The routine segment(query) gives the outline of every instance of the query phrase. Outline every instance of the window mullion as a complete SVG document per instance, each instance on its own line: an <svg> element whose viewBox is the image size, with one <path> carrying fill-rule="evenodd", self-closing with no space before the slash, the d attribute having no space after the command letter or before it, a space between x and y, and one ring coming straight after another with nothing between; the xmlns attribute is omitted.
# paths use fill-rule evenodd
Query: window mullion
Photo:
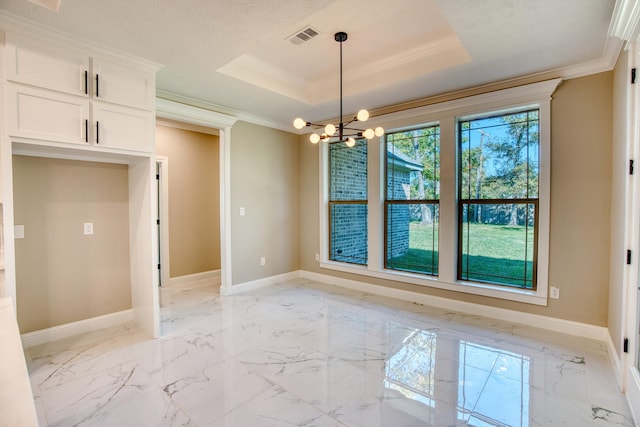
<svg viewBox="0 0 640 427"><path fill-rule="evenodd" d="M383 217L384 194L383 187L383 170L384 154L383 156L384 137L382 138L374 138L368 141L368 156L367 160L368 168L368 181L367 185L368 197L368 269L377 271L383 269L383 244L384 246Z"/></svg>
<svg viewBox="0 0 640 427"><path fill-rule="evenodd" d="M440 122L440 197L439 262L439 280L452 283L456 281L457 239L456 233L457 221L456 201L457 195L456 158L455 117L445 117Z"/></svg>

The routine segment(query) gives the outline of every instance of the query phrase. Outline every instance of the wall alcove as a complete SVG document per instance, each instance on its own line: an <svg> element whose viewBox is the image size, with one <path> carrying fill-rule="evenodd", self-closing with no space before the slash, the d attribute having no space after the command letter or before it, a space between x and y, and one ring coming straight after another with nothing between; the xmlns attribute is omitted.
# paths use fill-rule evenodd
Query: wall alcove
<svg viewBox="0 0 640 427"><path fill-rule="evenodd" d="M8 145L11 151L2 157L11 159L2 169L4 194L12 194L3 205L5 219L4 231L8 239L5 252L6 272L5 291L16 303L24 346L30 346L94 329L133 320L151 337L159 336L157 281L155 274L154 195L155 161L152 155L83 152L57 147L14 142ZM93 224L93 235L84 235L84 222ZM16 230L25 236L16 240ZM35 189L45 183L47 188Z"/></svg>

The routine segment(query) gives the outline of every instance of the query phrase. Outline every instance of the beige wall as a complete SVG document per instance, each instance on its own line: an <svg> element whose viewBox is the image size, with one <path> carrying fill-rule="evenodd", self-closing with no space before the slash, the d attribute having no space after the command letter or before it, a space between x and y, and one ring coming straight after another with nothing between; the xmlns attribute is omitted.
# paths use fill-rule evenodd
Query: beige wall
<svg viewBox="0 0 640 427"><path fill-rule="evenodd" d="M425 287L320 269L314 257L319 250L318 146L310 144L305 136L300 136L300 268L304 270L460 300L602 326L607 326L609 268L610 197L611 183L612 97L613 72L608 72L562 82L553 97L552 113L551 223L549 284L561 287L561 299L549 301L548 307L543 307Z"/></svg>
<svg viewBox="0 0 640 427"><path fill-rule="evenodd" d="M131 308L131 296L129 254L128 171L127 165L122 165L18 156L13 156L15 224L25 226L25 238L15 240L16 259L17 315L21 333L42 329L124 310ZM84 222L93 222L94 235L83 235Z"/></svg>
<svg viewBox="0 0 640 427"><path fill-rule="evenodd" d="M623 50L620 54L614 71L613 90L613 129L612 162L611 213L611 228L610 233L611 239L608 320L609 333L619 356L621 353L623 330L622 308L625 303L623 295L626 245L625 236L625 207L626 185L628 177L627 152L627 127L628 99L627 92L629 85L628 50Z"/></svg>
<svg viewBox="0 0 640 427"><path fill-rule="evenodd" d="M173 278L220 269L220 261L219 140L218 136L185 130L167 126L157 125L156 131L157 155L168 157L169 183L169 276Z"/></svg>
<svg viewBox="0 0 640 427"><path fill-rule="evenodd" d="M232 283L237 284L299 270L299 176L298 135L244 122L237 122L233 127L231 133L231 191ZM260 259L266 256L266 266L260 266ZM239 216L240 207L245 207L245 216Z"/></svg>

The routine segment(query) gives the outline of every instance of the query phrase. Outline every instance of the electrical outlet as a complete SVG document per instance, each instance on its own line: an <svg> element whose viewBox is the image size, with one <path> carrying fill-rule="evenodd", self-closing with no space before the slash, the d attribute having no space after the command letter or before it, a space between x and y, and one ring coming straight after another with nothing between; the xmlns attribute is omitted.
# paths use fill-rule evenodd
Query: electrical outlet
<svg viewBox="0 0 640 427"><path fill-rule="evenodd" d="M553 286L550 289L550 297L553 299L559 299L559 295L560 291L559 287Z"/></svg>
<svg viewBox="0 0 640 427"><path fill-rule="evenodd" d="M266 259L265 257L261 257L260 262L261 266L265 266L266 264Z"/></svg>
<svg viewBox="0 0 640 427"><path fill-rule="evenodd" d="M320 261L320 256L317 252L315 255L315 259L316 261Z"/></svg>
<svg viewBox="0 0 640 427"><path fill-rule="evenodd" d="M93 235L93 223L84 223L83 226L84 235Z"/></svg>

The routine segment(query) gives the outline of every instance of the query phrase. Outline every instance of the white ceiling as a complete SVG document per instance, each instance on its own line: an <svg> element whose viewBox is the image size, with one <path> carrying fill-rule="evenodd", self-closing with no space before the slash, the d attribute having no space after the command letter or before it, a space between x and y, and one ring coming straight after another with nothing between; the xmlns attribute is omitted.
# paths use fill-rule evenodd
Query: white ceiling
<svg viewBox="0 0 640 427"><path fill-rule="evenodd" d="M178 95L218 106L220 111L287 129L296 115L315 122L338 115L339 81L339 45L334 39L334 32L345 31L350 35L344 45L344 108L346 114L364 107L371 110L435 95L556 69L567 75L601 71L610 67L620 48L620 41L610 39L607 34L616 0L174 0L0 0L0 9L81 38L163 64L157 75L157 87L163 96ZM296 46L286 39L309 25L321 34L305 43Z"/></svg>

